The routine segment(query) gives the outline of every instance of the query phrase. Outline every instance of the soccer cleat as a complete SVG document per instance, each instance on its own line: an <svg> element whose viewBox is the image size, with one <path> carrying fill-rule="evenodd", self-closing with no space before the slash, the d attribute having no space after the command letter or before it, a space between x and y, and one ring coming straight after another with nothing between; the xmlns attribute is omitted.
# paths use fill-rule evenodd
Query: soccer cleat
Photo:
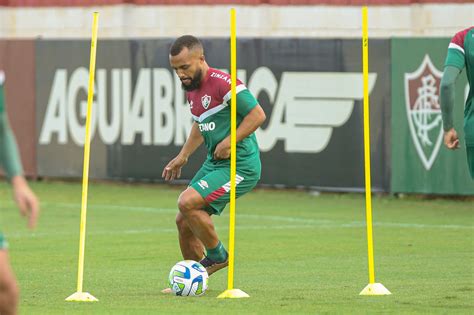
<svg viewBox="0 0 474 315"><path fill-rule="evenodd" d="M171 288L168 287L162 290L161 291L162 294L171 294L173 293Z"/></svg>
<svg viewBox="0 0 474 315"><path fill-rule="evenodd" d="M217 271L224 268L228 266L228 257L222 262L217 262L212 260L206 256L200 262L200 264L204 266L209 276L216 272Z"/></svg>

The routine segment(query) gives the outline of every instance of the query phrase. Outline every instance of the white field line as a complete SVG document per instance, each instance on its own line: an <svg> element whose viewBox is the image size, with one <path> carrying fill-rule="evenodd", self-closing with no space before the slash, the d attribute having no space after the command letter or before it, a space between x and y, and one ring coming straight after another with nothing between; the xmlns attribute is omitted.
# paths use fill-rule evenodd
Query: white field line
<svg viewBox="0 0 474 315"><path fill-rule="evenodd" d="M177 229L165 228L147 228L145 229L137 229L119 230L113 231L109 230L95 231L87 231L87 236L119 235L130 234L149 234L172 233L177 233ZM20 239L30 237L54 237L75 236L79 236L79 231L69 231L67 232L25 232L9 233L7 236L8 239ZM263 225L259 226L255 225L250 226L244 225L246 226L238 226L237 230L274 230L297 229L312 229L315 227L311 225ZM216 229L220 231L228 230L228 227L225 227Z"/></svg>
<svg viewBox="0 0 474 315"><path fill-rule="evenodd" d="M355 221L347 223L343 223L332 220L325 220L286 216L265 215L253 214L238 214L239 217L247 218L262 219L277 221L298 223L297 222L307 225L322 227L326 226L329 227L366 227L366 221ZM423 228L456 229L474 229L474 225L425 224L388 222L373 222L373 226L412 228ZM145 212L160 213L160 212L169 213L176 213L178 208L165 208L141 207L122 205L90 204L89 207L116 210L121 210ZM43 205L70 207L80 209L80 204L68 203L46 203ZM225 213L223 217L228 216Z"/></svg>
<svg viewBox="0 0 474 315"><path fill-rule="evenodd" d="M280 222L287 222L291 224L277 225L272 224L264 225L237 225L237 230L272 230L295 229L338 228L363 228L367 225L365 221L356 221L344 223L332 220L319 220L299 217L251 214L238 214L238 217L260 220L268 220ZM373 226L397 228L432 229L463 229L474 230L474 225L446 225L406 223L388 222L374 222ZM142 207L123 205L90 204L88 209L104 209L159 213L175 213L178 209L166 208ZM147 228L145 229L133 229L112 231L108 230L96 231L88 231L87 235L105 235L138 234L171 233L176 233L176 229L172 228ZM9 233L8 238L38 237L77 235L79 231L71 231L69 232L27 232ZM80 204L74 203L42 203L42 208L53 207L76 208L80 211ZM221 227L217 230L228 230L228 227Z"/></svg>
<svg viewBox="0 0 474 315"><path fill-rule="evenodd" d="M169 208L142 207L126 205L121 205L99 204L88 204L88 209L98 209L96 208L111 210L126 210L130 211L149 212L157 213L158 212L168 212L168 213L172 212L176 213L177 209ZM42 207L46 207L50 206L58 208L64 207L65 208L76 208L79 212L81 208L81 204L75 203L48 203L44 202L40 204Z"/></svg>

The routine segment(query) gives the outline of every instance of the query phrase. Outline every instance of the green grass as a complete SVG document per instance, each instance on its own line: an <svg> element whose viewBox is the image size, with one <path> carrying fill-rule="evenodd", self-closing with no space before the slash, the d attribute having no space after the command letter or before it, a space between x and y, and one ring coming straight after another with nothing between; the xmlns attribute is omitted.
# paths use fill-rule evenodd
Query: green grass
<svg viewBox="0 0 474 315"><path fill-rule="evenodd" d="M359 296L359 292L368 284L364 196L359 194L323 194L317 197L301 191L279 191L257 190L237 202L237 212L235 287L246 291L252 298L236 300L215 299L227 287L227 272L220 271L211 277L208 290L202 298L186 298L162 295L159 291L164 287L171 266L181 259L174 222L176 201L181 188L160 185L118 184L96 183L90 185L87 232L84 289L101 300L97 303L80 303L64 302L65 298L76 291L81 189L80 183L43 182L31 184L42 200L42 214L37 231L29 232L11 201L11 190L5 183L0 191L2 227L10 243L11 259L22 290L20 314L135 314L182 313L213 314L344 313L349 314L384 313L465 314L474 312L474 201L399 199L388 197L375 197L373 201L376 280L384 284L393 294L377 297ZM226 245L228 236L228 209L224 216L214 218L219 234Z"/></svg>

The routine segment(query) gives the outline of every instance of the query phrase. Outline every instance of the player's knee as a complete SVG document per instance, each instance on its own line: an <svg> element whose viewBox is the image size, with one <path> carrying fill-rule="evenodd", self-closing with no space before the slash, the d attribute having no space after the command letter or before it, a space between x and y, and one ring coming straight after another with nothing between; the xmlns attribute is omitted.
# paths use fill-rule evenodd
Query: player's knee
<svg viewBox="0 0 474 315"><path fill-rule="evenodd" d="M191 211L193 210L193 204L191 198L189 198L184 192L179 196L178 201L178 207L180 211L180 213L184 215L185 217Z"/></svg>

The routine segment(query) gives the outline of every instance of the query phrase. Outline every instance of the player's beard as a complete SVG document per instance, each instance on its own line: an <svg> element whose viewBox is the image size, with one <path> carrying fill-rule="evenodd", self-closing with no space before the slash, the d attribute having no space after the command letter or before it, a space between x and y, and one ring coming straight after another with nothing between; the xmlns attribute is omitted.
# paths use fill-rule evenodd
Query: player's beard
<svg viewBox="0 0 474 315"><path fill-rule="evenodd" d="M199 88L201 84L202 74L202 70L200 69L198 70L197 70L193 78L191 78L191 81L189 85L184 85L186 84L182 83L182 88L187 92L195 90Z"/></svg>

